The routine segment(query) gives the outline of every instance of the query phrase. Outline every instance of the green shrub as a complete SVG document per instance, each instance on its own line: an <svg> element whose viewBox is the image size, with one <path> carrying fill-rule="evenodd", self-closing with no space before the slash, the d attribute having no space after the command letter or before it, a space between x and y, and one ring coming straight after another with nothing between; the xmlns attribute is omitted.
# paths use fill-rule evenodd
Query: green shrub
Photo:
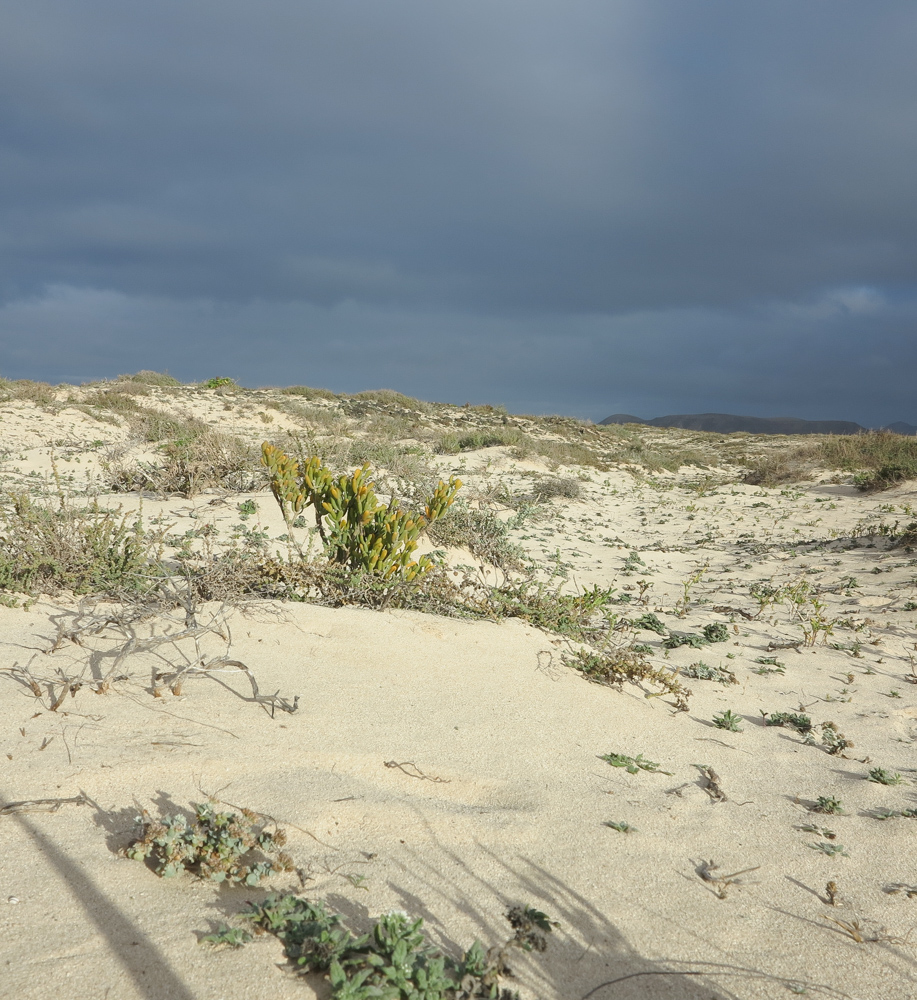
<svg viewBox="0 0 917 1000"><path fill-rule="evenodd" d="M300 471L300 463L267 442L262 445L262 462L269 471L271 489L288 525L292 526L292 519L308 506L312 507L320 536L330 559L355 571L367 572L383 579L398 578L409 581L429 570L434 563L430 556L412 559L419 537L429 524L441 516L453 502L462 483L452 476L448 483L441 481L427 501L423 514L412 515L401 509L394 497L387 506L379 503L366 465L350 474L335 477L317 456L312 456Z"/></svg>
<svg viewBox="0 0 917 1000"><path fill-rule="evenodd" d="M149 589L151 577L160 575L161 541L147 535L138 517L100 508L96 502L82 508L69 507L63 501L57 506L47 507L34 503L27 495L16 495L0 515L0 589L29 593L52 593L64 589L80 594L90 593L114 596Z"/></svg>

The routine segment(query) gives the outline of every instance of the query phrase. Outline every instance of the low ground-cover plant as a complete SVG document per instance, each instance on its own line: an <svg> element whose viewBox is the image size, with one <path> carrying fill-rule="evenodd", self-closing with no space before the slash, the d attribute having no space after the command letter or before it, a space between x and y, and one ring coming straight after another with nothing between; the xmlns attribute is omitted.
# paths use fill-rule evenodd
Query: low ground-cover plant
<svg viewBox="0 0 917 1000"><path fill-rule="evenodd" d="M637 685L648 683L662 690L648 692L646 697L658 697L666 693L674 697L678 711L686 711L691 692L681 684L672 672L664 668L654 667L643 654L625 648L600 653L593 650L581 650L563 657L563 662L594 682L608 685L621 690L625 682Z"/></svg>
<svg viewBox="0 0 917 1000"><path fill-rule="evenodd" d="M554 924L545 914L531 907L512 907L506 915L514 933L504 944L486 950L478 940L456 961L438 951L429 940L421 918L413 919L400 912L381 914L368 933L353 932L341 915L332 911L321 901L313 902L297 896L272 894L261 903L251 903L241 917L252 929L224 927L202 939L208 943L238 947L250 940L254 934L271 933L283 943L288 960L302 973L324 973L330 981L332 1000L497 1000L511 1000L518 995L500 987L500 980L511 974L507 961L510 950L544 951Z"/></svg>
<svg viewBox="0 0 917 1000"><path fill-rule="evenodd" d="M185 871L204 879L254 886L271 873L293 871L293 861L282 849L286 841L285 833L273 823L265 823L256 813L244 809L239 813L218 811L214 802L194 804L195 816L190 822L183 813L154 819L145 809L136 819L142 834L125 849L126 856L135 860L150 860L154 871L162 877L173 877Z"/></svg>
<svg viewBox="0 0 917 1000"><path fill-rule="evenodd" d="M713 717L713 724L718 728L732 732L742 732L740 725L742 717L734 713L730 709L725 711L718 713Z"/></svg>
<svg viewBox="0 0 917 1000"><path fill-rule="evenodd" d="M726 668L710 666L702 661L699 661L686 667L681 668L680 673L684 676L694 679L708 680L725 684L739 684L738 679L734 673Z"/></svg>
<svg viewBox="0 0 917 1000"><path fill-rule="evenodd" d="M635 757L618 753L608 753L598 758L617 768L624 768L629 774L636 774L643 770L648 772L665 774L671 776L670 772L661 771L659 763L648 760L641 753Z"/></svg>
<svg viewBox="0 0 917 1000"><path fill-rule="evenodd" d="M37 503L24 494L12 496L0 512L0 589L24 593L53 593L65 588L77 594L89 593L115 596L148 590L152 579L161 574L162 537L145 531L139 517L101 508L95 500L84 507L67 503L61 495L57 503L47 506Z"/></svg>

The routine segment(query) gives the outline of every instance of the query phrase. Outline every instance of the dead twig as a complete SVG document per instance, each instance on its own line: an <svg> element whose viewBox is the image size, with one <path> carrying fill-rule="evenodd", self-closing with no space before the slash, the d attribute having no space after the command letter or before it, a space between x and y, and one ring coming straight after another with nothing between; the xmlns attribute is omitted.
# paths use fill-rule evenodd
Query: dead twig
<svg viewBox="0 0 917 1000"><path fill-rule="evenodd" d="M720 867L713 861L713 860L700 862L696 869L697 874L706 882L716 886L716 894L719 899L726 899L728 890L732 885L743 885L740 876L759 870L761 866L756 866L748 868L726 875L715 874Z"/></svg>
<svg viewBox="0 0 917 1000"><path fill-rule="evenodd" d="M90 804L85 795L81 794L75 797L65 798L56 798L25 800L7 803L0 807L0 815L5 815L23 812L56 812L64 805L70 804L79 805Z"/></svg>
<svg viewBox="0 0 917 1000"><path fill-rule="evenodd" d="M388 768L395 768L400 770L408 776L424 780L428 780L439 783L449 783L450 779L444 779L440 777L430 776L421 771L414 762L405 762L399 763L395 761L385 761L384 766ZM413 768L413 772L406 769Z"/></svg>

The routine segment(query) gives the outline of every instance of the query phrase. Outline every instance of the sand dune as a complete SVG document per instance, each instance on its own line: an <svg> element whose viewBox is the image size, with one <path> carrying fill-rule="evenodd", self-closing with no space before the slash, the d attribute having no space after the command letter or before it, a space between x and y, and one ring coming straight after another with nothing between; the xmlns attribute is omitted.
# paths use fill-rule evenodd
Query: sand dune
<svg viewBox="0 0 917 1000"><path fill-rule="evenodd" d="M233 951L203 948L197 938L275 888L324 899L358 924L393 908L424 918L438 946L455 956L476 937L489 946L506 937L506 907L530 903L559 923L544 954L519 955L509 987L541 1000L728 1000L804 995L882 1000L917 999L917 899L890 887L917 884L917 818L876 816L916 809L915 557L877 526L908 519L917 494L911 483L867 497L825 476L783 490L744 485L728 466L647 475L514 456L508 445L428 458L440 473L458 472L478 494L520 491L547 476L575 479L582 495L549 499L509 533L534 559L563 571L562 592L617 586L617 616L656 615L666 632L618 630L612 641L646 644L652 664L677 670L692 694L686 713L648 686L591 684L563 661L582 644L519 619L469 620L426 613L260 600L202 603L196 619L211 630L150 648L149 636L180 635L188 623L180 607L134 623L136 650L120 660L108 693L93 692L124 648L125 634L110 626L55 645L55 640L111 606L63 592L0 608L0 794L4 803L84 797L84 801L8 808L0 816L0 994L25 998L303 998L329 995L320 978L297 978L270 937ZM260 888L219 887L185 876L167 880L118 853L134 836L137 808L172 814L207 796L278 819L299 872L270 877ZM51 416L27 401L4 404L5 488L55 495L54 470L73 494L99 489L102 447L156 454L133 440L124 421L101 424L82 411L61 407ZM168 519L173 537L205 523L263 528L273 540L285 527L269 493L262 488L234 494L215 489L189 498L101 492L98 502ZM190 391L157 400L255 442L301 420L277 411L269 425L227 398ZM807 580L834 629L805 645L802 614L784 600L761 608L748 589L763 580L778 588ZM245 665L275 705L255 701L246 673L235 667L185 678L180 694L155 689L157 672L225 654ZM853 746L830 755L816 728L813 746L794 728L766 725L763 713L803 711L819 726L830 720ZM727 641L665 649L664 635L695 634L714 622L727 625ZM632 774L600 758L613 753L650 759L659 769ZM697 663L734 673L736 684L687 676ZM741 717L740 732L714 726L713 716L728 710ZM841 814L812 812L818 797L839 799ZM84 685L52 710L54 696L77 677ZM876 766L901 777L896 785L868 780ZM41 682L37 699L17 669L24 667ZM448 549L452 564L476 562L468 551ZM243 522L237 509L248 498L258 509ZM733 885L716 879L749 868ZM504 521L514 511L493 501Z"/></svg>

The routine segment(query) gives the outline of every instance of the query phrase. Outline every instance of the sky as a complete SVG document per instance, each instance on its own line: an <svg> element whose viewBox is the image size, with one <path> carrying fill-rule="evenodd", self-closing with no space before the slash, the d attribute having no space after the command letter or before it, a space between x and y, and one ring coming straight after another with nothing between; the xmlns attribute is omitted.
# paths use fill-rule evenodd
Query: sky
<svg viewBox="0 0 917 1000"><path fill-rule="evenodd" d="M31 0L6 7L0 39L0 376L77 383L144 369L167 371L186 382L225 374L248 386L301 384L348 392L387 387L428 400L504 404L513 412L566 414L596 421L619 411L646 417L697 411L854 420L868 427L917 417L917 6L912 0L769 0L764 4L723 0L259 0L161 0L129 5L121 0Z"/></svg>

